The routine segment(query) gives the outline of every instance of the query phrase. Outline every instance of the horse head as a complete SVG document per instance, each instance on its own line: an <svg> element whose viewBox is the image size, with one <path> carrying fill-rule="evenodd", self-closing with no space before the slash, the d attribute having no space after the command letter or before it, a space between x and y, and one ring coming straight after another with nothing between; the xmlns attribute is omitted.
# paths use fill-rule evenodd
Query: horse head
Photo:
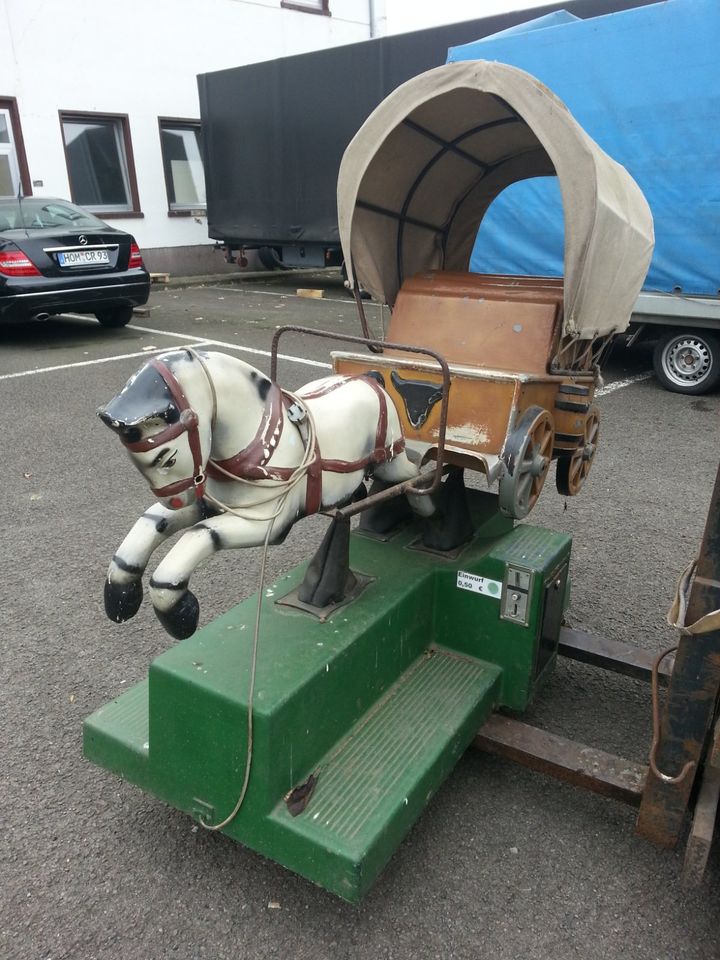
<svg viewBox="0 0 720 960"><path fill-rule="evenodd" d="M156 497L167 507L174 510L184 507L203 496L205 483L205 470L212 442L213 399L209 380L201 363L191 351L175 351L152 359L130 378L120 393L97 412L100 419L118 435L134 464L147 481Z"/></svg>

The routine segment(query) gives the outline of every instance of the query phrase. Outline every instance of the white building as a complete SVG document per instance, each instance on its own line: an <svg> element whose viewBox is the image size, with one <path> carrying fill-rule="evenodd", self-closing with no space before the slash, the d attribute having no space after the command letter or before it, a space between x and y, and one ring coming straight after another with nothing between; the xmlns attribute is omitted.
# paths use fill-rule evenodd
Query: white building
<svg viewBox="0 0 720 960"><path fill-rule="evenodd" d="M125 0L121 5L103 0L73 0L70 4L37 0L0 0L0 196L23 194L68 198L135 235L151 270L195 274L216 272L225 266L208 239L204 207L204 185L198 139L200 132L197 74L363 40L385 32L385 0Z"/></svg>

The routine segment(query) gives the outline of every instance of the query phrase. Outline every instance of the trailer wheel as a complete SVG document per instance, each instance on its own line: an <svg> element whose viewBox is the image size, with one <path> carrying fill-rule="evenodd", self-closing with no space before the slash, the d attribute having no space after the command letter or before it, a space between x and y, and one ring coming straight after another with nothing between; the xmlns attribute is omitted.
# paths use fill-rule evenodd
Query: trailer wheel
<svg viewBox="0 0 720 960"><path fill-rule="evenodd" d="M675 330L664 334L655 346L653 357L654 368L659 381L667 390L692 395L703 394L717 387L720 382L720 340L716 335L703 330L679 331Z"/></svg>
<svg viewBox="0 0 720 960"><path fill-rule="evenodd" d="M285 265L282 261L278 252L274 247L265 246L257 248L257 254L261 264L266 270L270 271L278 269L286 269Z"/></svg>

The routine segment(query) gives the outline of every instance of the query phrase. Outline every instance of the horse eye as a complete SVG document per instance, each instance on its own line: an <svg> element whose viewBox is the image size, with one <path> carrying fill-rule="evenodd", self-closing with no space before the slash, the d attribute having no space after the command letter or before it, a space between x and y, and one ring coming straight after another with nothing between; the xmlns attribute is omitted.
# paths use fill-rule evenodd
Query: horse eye
<svg viewBox="0 0 720 960"><path fill-rule="evenodd" d="M172 456L164 465L163 464L164 468L171 468L175 465L176 461L176 456Z"/></svg>

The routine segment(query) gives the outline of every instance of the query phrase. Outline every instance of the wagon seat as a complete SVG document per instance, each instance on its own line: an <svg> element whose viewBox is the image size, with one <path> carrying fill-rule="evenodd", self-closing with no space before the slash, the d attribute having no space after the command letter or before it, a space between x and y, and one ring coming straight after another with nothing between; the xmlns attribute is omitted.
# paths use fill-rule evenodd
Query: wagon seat
<svg viewBox="0 0 720 960"><path fill-rule="evenodd" d="M554 457L575 449L581 438L585 411L591 403L595 381L591 370L575 372L571 380L550 372L562 333L563 283L560 278L487 275L447 271L431 271L418 274L401 284L386 334L388 343L415 345L435 350L447 360L452 374L446 434L445 462L484 471L493 482L506 439L529 406L539 406L549 411L555 424ZM440 425L441 376L434 360L387 347L381 355L374 356L345 352L333 352L334 369L339 373L354 375L378 371L398 409L408 445L425 461L436 457Z"/></svg>

